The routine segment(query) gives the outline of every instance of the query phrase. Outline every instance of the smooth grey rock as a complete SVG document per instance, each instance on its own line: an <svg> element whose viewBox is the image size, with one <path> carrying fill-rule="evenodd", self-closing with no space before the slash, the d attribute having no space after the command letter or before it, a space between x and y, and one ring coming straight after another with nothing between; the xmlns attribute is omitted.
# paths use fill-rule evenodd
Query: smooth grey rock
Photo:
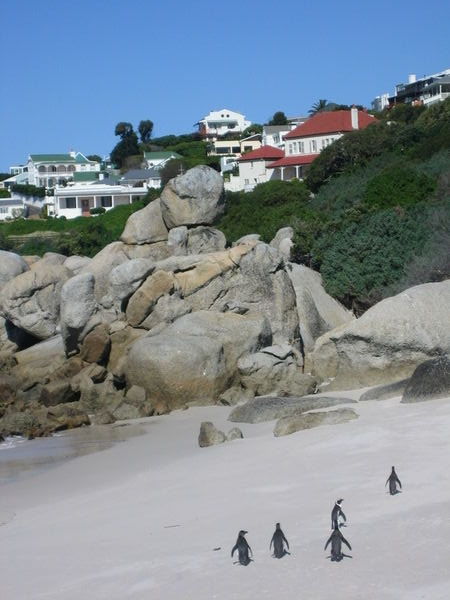
<svg viewBox="0 0 450 600"><path fill-rule="evenodd" d="M305 352L311 352L317 338L339 326L349 323L355 319L354 315L328 294L324 291L321 274L302 265L290 263L286 269L294 288L300 325L300 332Z"/></svg>
<svg viewBox="0 0 450 600"><path fill-rule="evenodd" d="M49 264L56 265L60 265L64 264L68 257L62 254L53 252L47 252L43 254L42 260L46 261Z"/></svg>
<svg viewBox="0 0 450 600"><path fill-rule="evenodd" d="M188 230L187 226L180 226L171 229L168 234L168 239L167 244L172 250L174 256L183 256L187 254Z"/></svg>
<svg viewBox="0 0 450 600"><path fill-rule="evenodd" d="M95 294L97 301L100 301L104 295L108 292L109 284L109 275L113 268L121 264L130 260L126 252L127 248L122 242L113 242L104 247L100 252L96 254L86 266L82 268L79 274L91 273L95 278Z"/></svg>
<svg viewBox="0 0 450 600"><path fill-rule="evenodd" d="M404 379L399 381L384 385L374 387L370 389L365 392L360 396L359 401L384 400L392 398L398 396L402 395L408 381L408 379Z"/></svg>
<svg viewBox="0 0 450 600"><path fill-rule="evenodd" d="M173 322L180 317L191 312L191 309L188 303L183 300L176 294L165 294L158 299L149 316L142 321L139 326L145 329L151 330L159 326L166 326Z"/></svg>
<svg viewBox="0 0 450 600"><path fill-rule="evenodd" d="M207 402L213 404L222 392L233 385L236 376L236 363L242 353L252 351L266 345L271 335L269 323L262 315L255 315L251 317L207 311L199 311L181 317L158 334L141 338L131 346L124 369L128 383L143 386L152 400L165 402L171 408L179 408L191 401Z"/></svg>
<svg viewBox="0 0 450 600"><path fill-rule="evenodd" d="M279 251L285 260L290 260L291 250L294 244L292 240L294 235L294 231L292 227L285 227L278 230L275 236L271 242L270 241L270 246L274 247Z"/></svg>
<svg viewBox="0 0 450 600"><path fill-rule="evenodd" d="M236 427L233 427L228 433L226 437L227 441L232 441L236 439L243 439L244 437L242 432L240 428Z"/></svg>
<svg viewBox="0 0 450 600"><path fill-rule="evenodd" d="M187 253L192 254L202 254L224 250L226 246L226 239L224 234L220 231L211 227L199 226L188 231L187 248Z"/></svg>
<svg viewBox="0 0 450 600"><path fill-rule="evenodd" d="M137 419L143 416L139 408L124 401L120 406L115 409L112 414L116 420L124 420Z"/></svg>
<svg viewBox="0 0 450 600"><path fill-rule="evenodd" d="M26 271L17 276L4 285L0 292L0 304L2 316L10 321L17 327L25 331L40 340L52 337L57 332L57 323L59 318L61 289L66 280L71 276L71 272L62 265L54 265L50 267L44 261L40 261L34 265L32 270Z"/></svg>
<svg viewBox="0 0 450 600"><path fill-rule="evenodd" d="M212 422L202 422L201 424L199 436L198 441L200 447L206 447L219 444L225 442L227 438L223 432L216 429Z"/></svg>
<svg viewBox="0 0 450 600"><path fill-rule="evenodd" d="M163 219L168 229L184 225L190 226L197 225L211 225L217 217L223 213L225 206L223 184L223 179L217 171L205 165L200 165L189 170L184 174L176 177L168 182L161 195L161 209Z"/></svg>
<svg viewBox="0 0 450 600"><path fill-rule="evenodd" d="M236 241L232 243L233 247L238 245L247 243L248 242L259 242L261 238L260 234L249 234L240 238Z"/></svg>
<svg viewBox="0 0 450 600"><path fill-rule="evenodd" d="M85 327L97 309L95 297L95 276L91 273L80 273L67 281L62 288L61 293L61 316L60 321L62 334L67 354L77 350L81 335Z"/></svg>
<svg viewBox="0 0 450 600"><path fill-rule="evenodd" d="M415 368L423 362L436 356L450 354L450 279L439 283L428 283L413 287L393 297L383 300L364 313L360 318L327 333L317 340L312 357L313 372L323 380L332 379L329 389L352 389L390 382L411 376Z"/></svg>
<svg viewBox="0 0 450 600"><path fill-rule="evenodd" d="M430 400L450 397L450 356L441 356L420 364L414 371L405 388L401 402L406 403L420 402Z"/></svg>
<svg viewBox="0 0 450 600"><path fill-rule="evenodd" d="M168 231L162 218L160 199L158 198L150 203L142 209L130 215L127 221L123 232L120 238L125 244L148 244L156 242L164 241L168 239Z"/></svg>
<svg viewBox="0 0 450 600"><path fill-rule="evenodd" d="M265 422L284 417L303 413L308 411L342 404L355 403L355 401L347 398L320 397L314 396L307 396L305 397L257 397L245 403L234 408L230 414L228 420L233 422L250 423L258 423Z"/></svg>
<svg viewBox="0 0 450 600"><path fill-rule="evenodd" d="M305 430L324 425L331 425L344 423L358 418L358 414L353 409L345 408L323 412L308 413L304 414L284 417L278 420L274 429L274 436L277 437L291 434L301 430Z"/></svg>
<svg viewBox="0 0 450 600"><path fill-rule="evenodd" d="M3 250L0 250L0 289L9 281L24 272L29 270L29 267L27 263L22 257L15 253Z"/></svg>
<svg viewBox="0 0 450 600"><path fill-rule="evenodd" d="M63 264L67 268L71 271L76 275L85 267L89 264L92 259L88 257L82 256L74 255L67 258L66 259Z"/></svg>
<svg viewBox="0 0 450 600"><path fill-rule="evenodd" d="M154 269L155 265L151 259L137 258L123 263L113 268L109 275L109 293L112 297L113 303L120 303L129 297L138 289L141 284Z"/></svg>

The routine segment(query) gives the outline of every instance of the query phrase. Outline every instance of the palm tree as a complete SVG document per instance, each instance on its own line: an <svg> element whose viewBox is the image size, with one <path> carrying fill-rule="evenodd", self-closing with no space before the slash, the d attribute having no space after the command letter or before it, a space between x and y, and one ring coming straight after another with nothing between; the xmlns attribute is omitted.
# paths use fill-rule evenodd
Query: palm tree
<svg viewBox="0 0 450 600"><path fill-rule="evenodd" d="M326 109L329 102L325 99L319 99L318 101L314 103L308 113L312 116Z"/></svg>

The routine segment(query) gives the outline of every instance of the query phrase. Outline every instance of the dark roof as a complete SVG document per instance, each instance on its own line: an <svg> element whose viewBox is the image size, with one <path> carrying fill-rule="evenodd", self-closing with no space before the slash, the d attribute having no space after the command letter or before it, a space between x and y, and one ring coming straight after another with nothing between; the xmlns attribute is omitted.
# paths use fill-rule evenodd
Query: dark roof
<svg viewBox="0 0 450 600"><path fill-rule="evenodd" d="M142 180L154 178L160 178L160 171L155 168L150 169L134 169L130 170L123 175L120 179L121 181L126 180Z"/></svg>
<svg viewBox="0 0 450 600"><path fill-rule="evenodd" d="M238 160L241 162L255 160L275 160L284 156L284 152L277 148L267 145L247 153L241 156Z"/></svg>
<svg viewBox="0 0 450 600"><path fill-rule="evenodd" d="M294 139L330 133L337 133L353 131L351 119L351 110L339 110L337 111L323 111L318 113L303 123L299 125L285 136L285 139ZM374 117L363 111L358 110L358 128L363 129L369 125L377 121Z"/></svg>

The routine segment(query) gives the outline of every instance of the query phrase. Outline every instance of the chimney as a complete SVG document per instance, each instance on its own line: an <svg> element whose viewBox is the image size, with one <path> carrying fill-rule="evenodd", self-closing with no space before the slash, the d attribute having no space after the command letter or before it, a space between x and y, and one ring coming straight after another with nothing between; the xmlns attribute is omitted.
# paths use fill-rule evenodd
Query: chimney
<svg viewBox="0 0 450 600"><path fill-rule="evenodd" d="M76 154L76 153L72 148L69 153L69 155L73 158L75 158Z"/></svg>
<svg viewBox="0 0 450 600"><path fill-rule="evenodd" d="M351 111L351 121L352 129L356 130L359 129L358 116L358 109L354 106L352 106Z"/></svg>
<svg viewBox="0 0 450 600"><path fill-rule="evenodd" d="M416 81L416 75L414 74L410 74L408 77L408 82L409 84L417 82Z"/></svg>

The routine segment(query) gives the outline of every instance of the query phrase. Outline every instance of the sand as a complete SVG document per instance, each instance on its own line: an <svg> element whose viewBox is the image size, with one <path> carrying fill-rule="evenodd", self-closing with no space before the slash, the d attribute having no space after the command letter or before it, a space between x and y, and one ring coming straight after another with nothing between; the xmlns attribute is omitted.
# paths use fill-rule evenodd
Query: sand
<svg viewBox="0 0 450 600"><path fill-rule="evenodd" d="M450 598L450 475L448 467L450 444L450 400L404 405L397 399L353 405L361 418L345 424L322 427L275 439L272 433L274 422L255 425L241 424L245 439L203 449L196 444L201 420L210 420L227 431L237 424L227 422L229 407L200 407L142 421L147 432L100 452L74 459L0 487L0 597L4 600L76 600L154 599L175 600L294 599L437 600ZM331 562L323 548L330 533L330 513L336 498L342 498L349 525L342 530L353 549L341 563ZM247 538L254 552L254 561L247 568L234 563L229 554L240 528L248 530ZM269 544L276 521L280 521L291 547L291 555L279 560L270 557ZM403 484L403 493L391 497L384 486L393 464ZM361 392L342 392L342 396L357 398Z"/></svg>

